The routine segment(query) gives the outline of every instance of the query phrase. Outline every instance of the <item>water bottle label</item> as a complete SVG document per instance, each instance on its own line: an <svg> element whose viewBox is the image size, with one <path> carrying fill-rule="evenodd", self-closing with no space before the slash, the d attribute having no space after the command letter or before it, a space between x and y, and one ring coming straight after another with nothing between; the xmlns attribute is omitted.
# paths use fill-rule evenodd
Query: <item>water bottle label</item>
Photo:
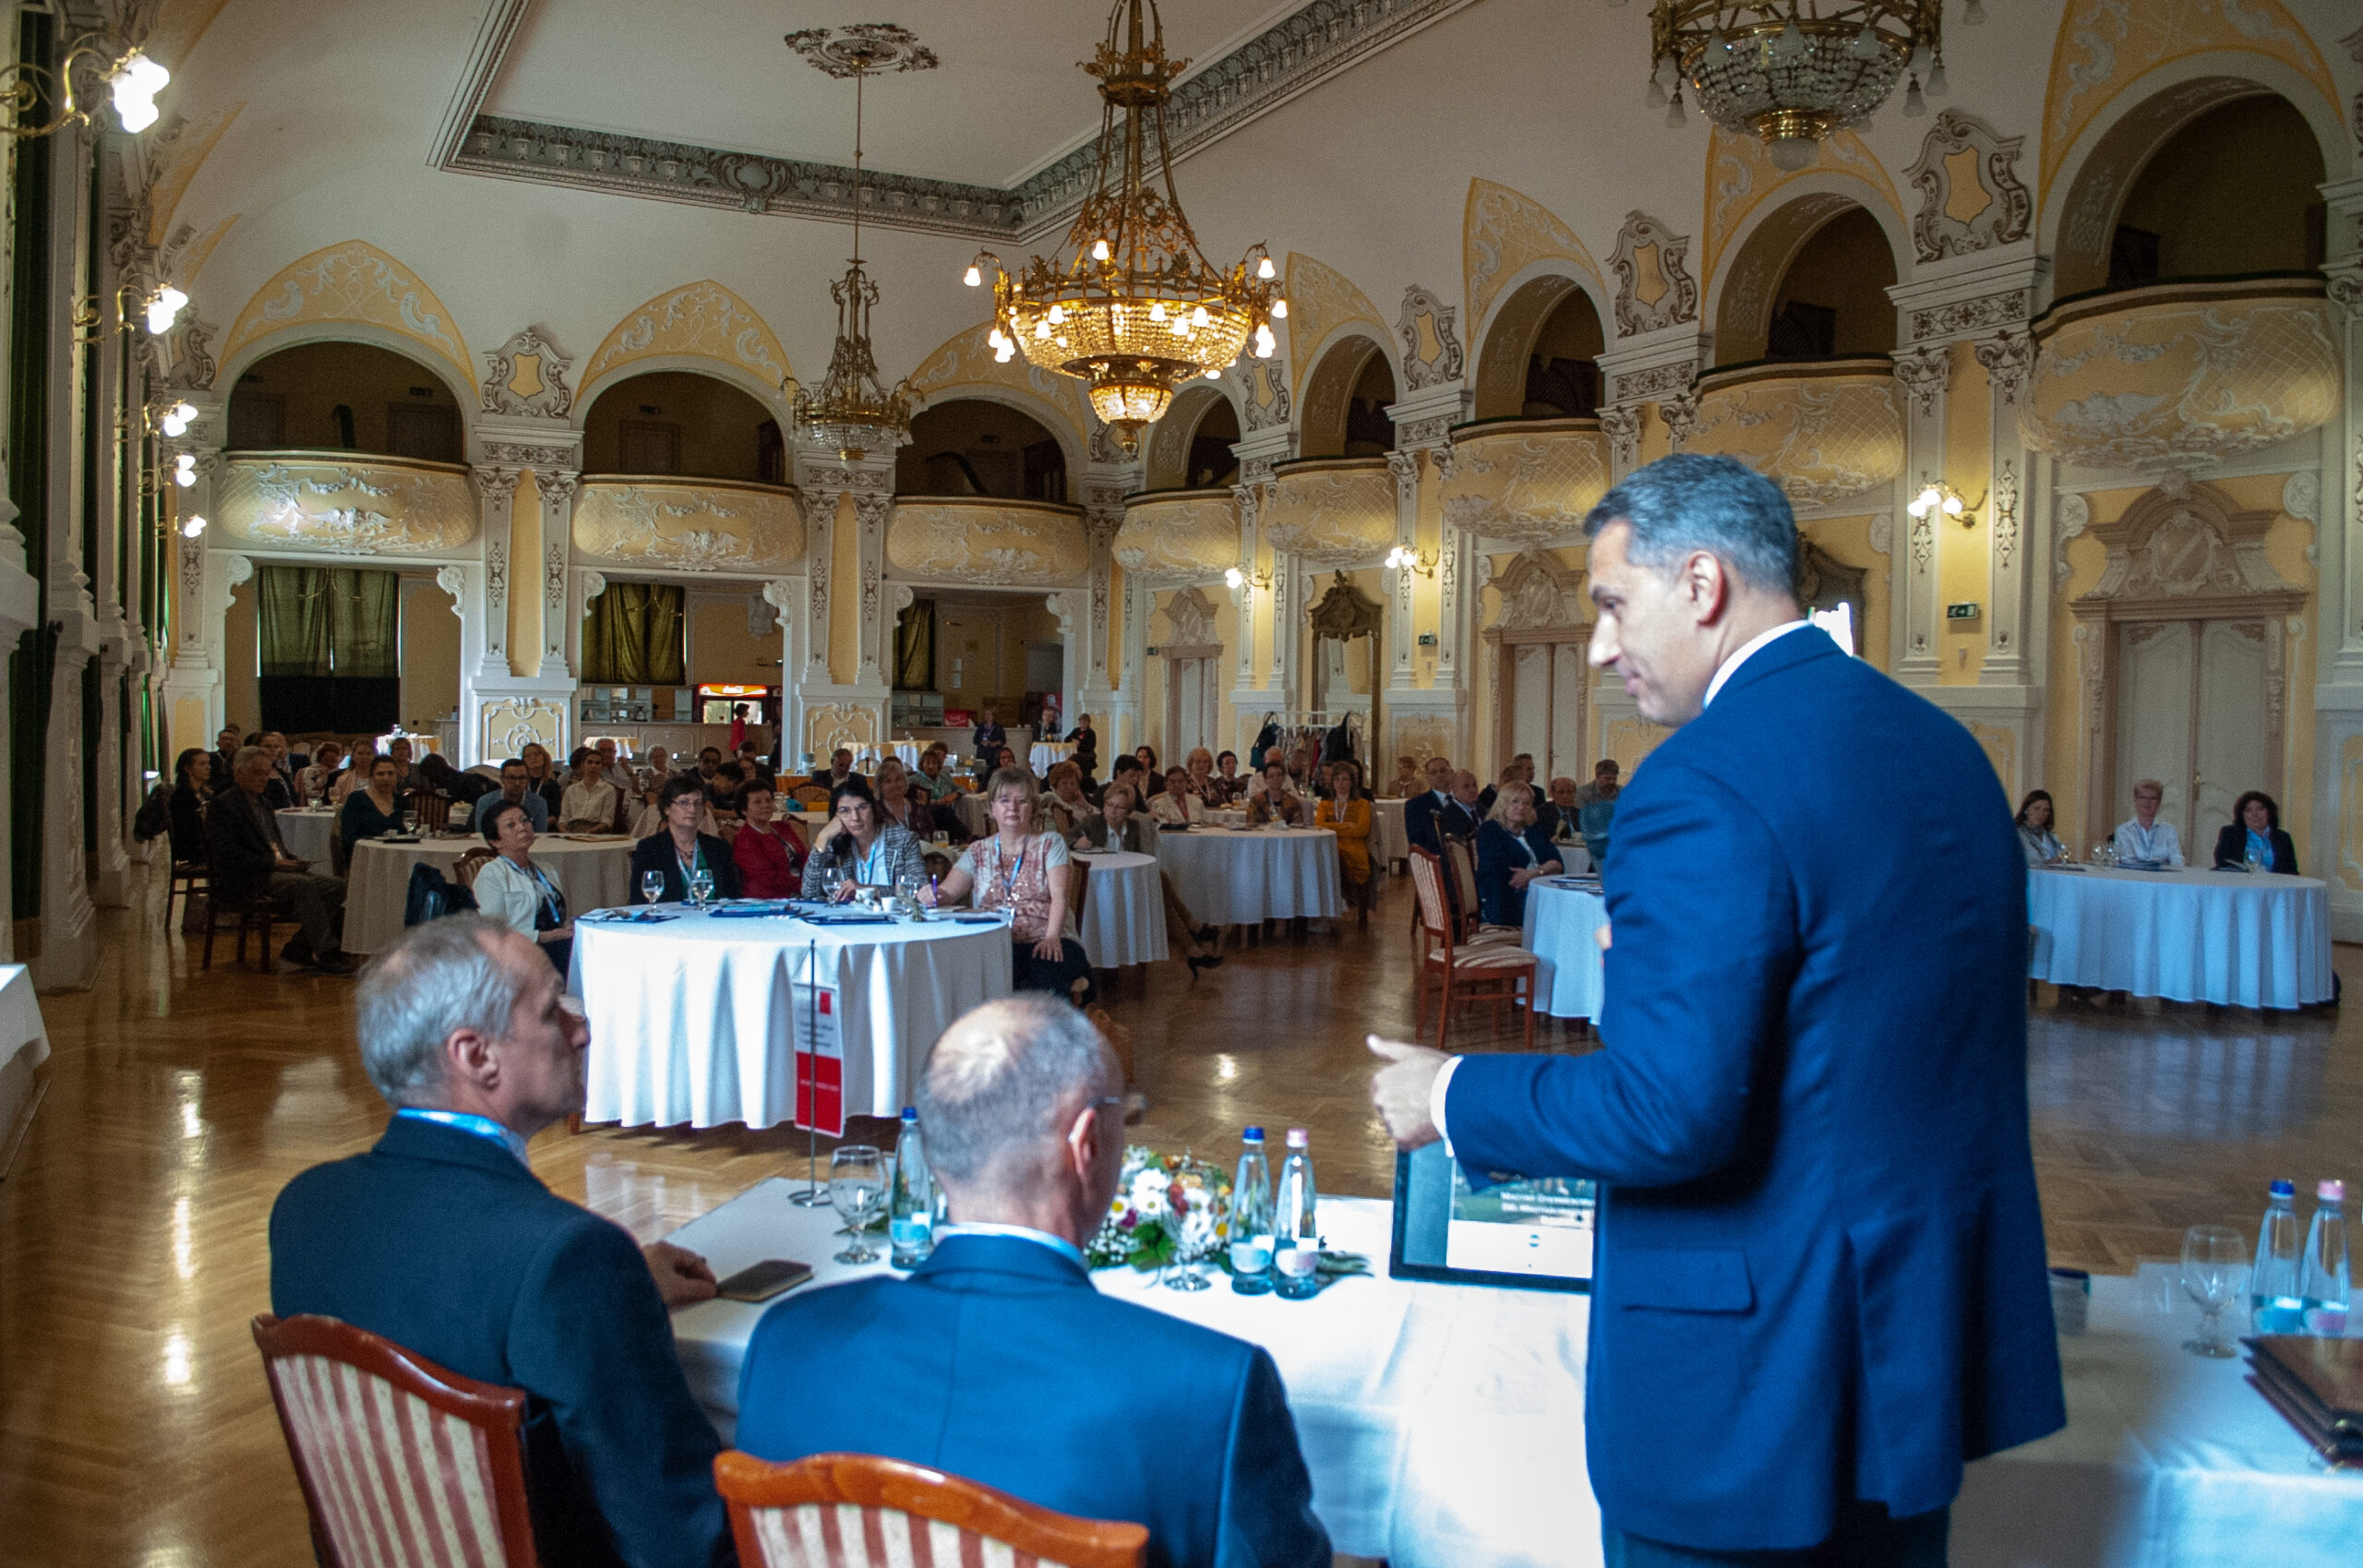
<svg viewBox="0 0 2363 1568"><path fill-rule="evenodd" d="M1231 1267L1234 1273L1253 1275L1263 1274L1272 1266L1273 1255L1269 1241L1265 1239L1234 1242L1230 1246Z"/></svg>
<svg viewBox="0 0 2363 1568"><path fill-rule="evenodd" d="M1318 1256L1317 1249L1296 1247L1281 1247L1274 1253L1274 1263L1278 1272L1297 1279L1309 1279L1315 1272Z"/></svg>
<svg viewBox="0 0 2363 1568"><path fill-rule="evenodd" d="M926 1215L913 1215L893 1220L891 1226L892 1241L896 1248L912 1249L927 1246L931 1240L931 1223Z"/></svg>

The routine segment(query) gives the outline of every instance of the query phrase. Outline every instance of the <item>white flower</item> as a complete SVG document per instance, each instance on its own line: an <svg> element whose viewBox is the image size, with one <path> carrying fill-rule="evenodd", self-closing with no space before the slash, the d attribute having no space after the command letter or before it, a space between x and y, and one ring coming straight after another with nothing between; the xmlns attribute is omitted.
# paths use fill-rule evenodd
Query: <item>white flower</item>
<svg viewBox="0 0 2363 1568"><path fill-rule="evenodd" d="M1169 1211L1168 1189L1170 1179L1161 1168L1153 1167L1140 1171L1133 1178L1130 1189L1130 1204L1143 1221L1161 1220Z"/></svg>
<svg viewBox="0 0 2363 1568"><path fill-rule="evenodd" d="M1211 1250L1216 1239L1216 1217L1211 1205L1200 1204L1190 1211L1182 1220L1179 1243L1185 1255L1195 1256Z"/></svg>

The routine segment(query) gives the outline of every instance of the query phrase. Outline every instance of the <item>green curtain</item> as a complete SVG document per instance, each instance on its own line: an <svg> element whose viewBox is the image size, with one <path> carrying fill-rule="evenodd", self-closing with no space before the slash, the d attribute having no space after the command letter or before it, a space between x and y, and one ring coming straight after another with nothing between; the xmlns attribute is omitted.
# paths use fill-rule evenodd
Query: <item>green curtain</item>
<svg viewBox="0 0 2363 1568"><path fill-rule="evenodd" d="M330 571L331 613L330 635L334 674L341 677L392 679L400 676L399 639L400 578L392 571L341 569Z"/></svg>
<svg viewBox="0 0 2363 1568"><path fill-rule="evenodd" d="M686 683L684 623L686 591L679 585L611 581L604 593L593 601L583 622L582 679L588 684L622 685L680 685Z"/></svg>
<svg viewBox="0 0 2363 1568"><path fill-rule="evenodd" d="M686 588L671 584L646 584L647 594L643 636L647 664L646 684L678 686L686 683Z"/></svg>
<svg viewBox="0 0 2363 1568"><path fill-rule="evenodd" d="M256 570L260 674L264 676L325 676L330 675L329 571L319 569L264 564Z"/></svg>
<svg viewBox="0 0 2363 1568"><path fill-rule="evenodd" d="M936 622L935 601L921 599L904 609L896 624L893 686L897 690L929 691L933 689Z"/></svg>

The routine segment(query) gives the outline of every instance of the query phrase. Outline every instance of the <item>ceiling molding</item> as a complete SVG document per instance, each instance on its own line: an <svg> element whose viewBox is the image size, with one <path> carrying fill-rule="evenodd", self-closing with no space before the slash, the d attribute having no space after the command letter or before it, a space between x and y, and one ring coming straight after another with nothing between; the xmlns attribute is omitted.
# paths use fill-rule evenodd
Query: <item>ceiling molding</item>
<svg viewBox="0 0 2363 1568"><path fill-rule="evenodd" d="M853 215L853 171L846 165L757 154L484 114L480 109L531 0L491 0L454 99L447 110L430 162L446 170L747 211L845 222ZM1472 4L1477 0L1312 0L1285 19L1200 69L1175 88L1166 116L1175 162L1186 159L1342 71ZM863 171L863 221L884 227L989 239L1032 236L1067 220L1087 194L1096 171L1096 132L1011 188Z"/></svg>

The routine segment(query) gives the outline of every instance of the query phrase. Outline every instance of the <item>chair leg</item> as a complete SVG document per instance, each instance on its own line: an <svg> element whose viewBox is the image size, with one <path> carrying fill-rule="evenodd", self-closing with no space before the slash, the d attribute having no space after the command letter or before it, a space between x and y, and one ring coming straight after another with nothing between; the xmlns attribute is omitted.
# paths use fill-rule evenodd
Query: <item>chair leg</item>
<svg viewBox="0 0 2363 1568"><path fill-rule="evenodd" d="M1453 989L1451 971L1447 965L1442 978L1442 990L1438 1016L1438 1032L1434 1047L1440 1051L1445 1049L1449 1025Z"/></svg>
<svg viewBox="0 0 2363 1568"><path fill-rule="evenodd" d="M1525 1014L1524 1032L1524 1043L1527 1049L1531 1052L1534 1042L1536 992L1534 976L1530 974L1520 981L1524 993Z"/></svg>
<svg viewBox="0 0 2363 1568"><path fill-rule="evenodd" d="M210 972L212 960L213 948L218 921L218 912L210 902L204 935L201 972Z"/></svg>

